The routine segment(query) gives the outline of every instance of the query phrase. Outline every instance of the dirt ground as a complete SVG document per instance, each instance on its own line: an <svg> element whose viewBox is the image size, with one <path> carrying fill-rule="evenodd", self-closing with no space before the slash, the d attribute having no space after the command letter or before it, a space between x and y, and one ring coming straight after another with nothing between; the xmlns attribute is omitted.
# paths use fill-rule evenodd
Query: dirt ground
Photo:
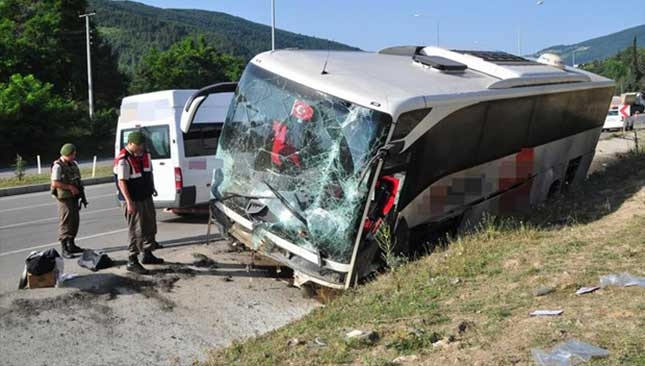
<svg viewBox="0 0 645 366"><path fill-rule="evenodd" d="M303 299L298 289L289 286L290 273L256 262L251 267L251 254L234 250L225 241L207 245L200 244L163 249L157 253L169 263L154 268L154 276L138 276L125 272L125 252L110 254L117 262L117 267L94 273L79 267L72 261L66 261L66 272L75 273L79 276L65 283L67 287L0 293L0 365L42 366L67 365L186 365L205 360L207 349L229 345L232 341L268 332L303 316L321 305L314 300ZM634 142L605 133L599 144L591 170L600 170L617 155L633 149Z"/></svg>
<svg viewBox="0 0 645 366"><path fill-rule="evenodd" d="M167 265L153 266L156 273L152 276L133 275L125 271L125 253L113 256L117 261L118 267L94 273L76 266L65 269L80 276L65 282L65 287L11 292L0 295L0 364L21 366L88 365L187 365L196 360L203 360L207 349L228 344L233 340L264 333L301 317L320 305L314 300L303 299L298 289L288 286L288 272L256 262L254 266L247 266L251 261L249 253L233 251L224 241L209 245L196 245L160 250L158 254L166 259Z"/></svg>

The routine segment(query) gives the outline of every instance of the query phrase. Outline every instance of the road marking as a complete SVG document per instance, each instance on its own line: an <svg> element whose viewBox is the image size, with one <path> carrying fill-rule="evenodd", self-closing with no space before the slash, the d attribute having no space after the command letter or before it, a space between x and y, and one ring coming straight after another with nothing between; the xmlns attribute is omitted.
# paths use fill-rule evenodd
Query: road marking
<svg viewBox="0 0 645 366"><path fill-rule="evenodd" d="M6 201L19 199L32 198L42 196L49 196L51 192L47 191L37 192L27 193L19 195L15 195L0 197L0 201ZM112 185L110 186L114 187L114 183L104 183L102 184L91 185L85 187L86 191L87 192L105 188L105 186ZM113 192L116 192L116 188L114 188ZM117 193L112 193L115 194Z"/></svg>
<svg viewBox="0 0 645 366"><path fill-rule="evenodd" d="M19 249L7 252L0 253L0 257L2 257L20 253L23 252L27 252L52 246L59 245L61 243L57 241L50 243L36 246L28 248ZM125 228L123 229L115 230L96 234L78 238L74 239L77 241L80 241L94 238L104 236L110 235L127 231L129 229Z"/></svg>
<svg viewBox="0 0 645 366"><path fill-rule="evenodd" d="M6 209L0 210L0 213L7 212L16 211L33 208L44 207L49 206L53 206L57 205L57 202L52 202L54 203L50 203L35 205L25 206ZM111 194L106 194L90 197L88 197L88 201L90 201L94 199L108 197L113 196L111 197L116 197L116 193L109 193Z"/></svg>
<svg viewBox="0 0 645 366"><path fill-rule="evenodd" d="M0 226L0 230L5 229L18 227L22 226L26 226L32 224L38 223L42 223L50 221L54 222L58 220L58 219L59 218L55 217L54 218L50 218L35 220L7 225L3 226ZM112 208L108 208L102 209L89 211L85 212L82 216L85 216L90 214L103 212L112 210L119 209L119 207L110 207Z"/></svg>

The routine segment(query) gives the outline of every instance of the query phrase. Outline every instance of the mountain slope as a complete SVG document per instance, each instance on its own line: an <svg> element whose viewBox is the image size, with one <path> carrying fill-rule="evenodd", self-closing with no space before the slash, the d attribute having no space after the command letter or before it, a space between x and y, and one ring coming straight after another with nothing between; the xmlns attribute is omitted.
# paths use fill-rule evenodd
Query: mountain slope
<svg viewBox="0 0 645 366"><path fill-rule="evenodd" d="M531 56L537 56L548 51L562 56L567 64L572 64L573 60L573 51L578 50L575 54L575 62L578 64L592 61L605 59L630 46L634 37L637 37L637 43L639 47L645 46L645 25L630 28L611 34L570 45L556 45L539 51Z"/></svg>
<svg viewBox="0 0 645 366"><path fill-rule="evenodd" d="M124 71L133 72L142 54L151 48L165 49L182 38L191 35L203 34L208 42L221 51L248 59L259 53L271 48L271 34L270 27L224 13L200 10L180 9L163 9L131 1L89 0L88 9L95 10L97 14L94 18L100 31L119 55L119 65ZM318 38L276 29L276 48L294 47L305 49L357 49L347 45Z"/></svg>

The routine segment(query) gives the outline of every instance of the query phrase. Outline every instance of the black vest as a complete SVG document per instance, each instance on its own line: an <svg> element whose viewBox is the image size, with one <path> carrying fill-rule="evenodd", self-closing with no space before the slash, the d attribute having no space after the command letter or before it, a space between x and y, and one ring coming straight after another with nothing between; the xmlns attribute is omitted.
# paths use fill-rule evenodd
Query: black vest
<svg viewBox="0 0 645 366"><path fill-rule="evenodd" d="M128 161L130 159L139 159L143 160L143 157L138 157L131 154L126 149L125 155L119 160L124 160L129 167L131 177L125 181L131 198L134 201L143 201L153 196L154 188L154 183L151 171L142 171L140 177L132 177L134 170ZM118 186L118 177L115 173L115 181L117 185L119 200L124 201L126 200ZM143 167L143 162L139 165Z"/></svg>

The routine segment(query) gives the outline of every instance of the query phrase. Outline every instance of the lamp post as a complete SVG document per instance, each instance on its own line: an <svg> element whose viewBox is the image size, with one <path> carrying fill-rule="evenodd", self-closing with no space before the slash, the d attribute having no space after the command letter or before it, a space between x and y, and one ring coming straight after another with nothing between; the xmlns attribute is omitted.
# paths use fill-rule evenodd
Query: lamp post
<svg viewBox="0 0 645 366"><path fill-rule="evenodd" d="M272 51L275 51L275 0L272 0L271 2L272 22L272 28L271 32L272 40Z"/></svg>
<svg viewBox="0 0 645 366"><path fill-rule="evenodd" d="M88 86L88 93L89 115L90 119L92 119L94 106L93 99L92 70L91 65L90 36L90 30L89 17L95 15L95 12L79 15L79 18L85 18L86 30L86 42L87 64Z"/></svg>
<svg viewBox="0 0 645 366"><path fill-rule="evenodd" d="M580 47L572 51L572 66L575 67L576 65L576 52L580 52L588 50L591 47L585 46L584 47Z"/></svg>

